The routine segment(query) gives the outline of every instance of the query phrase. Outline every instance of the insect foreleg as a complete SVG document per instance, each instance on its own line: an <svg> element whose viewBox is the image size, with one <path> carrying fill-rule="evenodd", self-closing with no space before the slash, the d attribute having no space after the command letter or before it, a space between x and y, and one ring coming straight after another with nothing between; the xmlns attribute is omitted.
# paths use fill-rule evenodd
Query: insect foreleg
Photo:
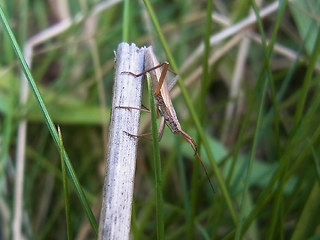
<svg viewBox="0 0 320 240"><path fill-rule="evenodd" d="M134 72L130 72L124 71L120 73L124 73L132 75L136 77L138 77L142 76L151 71L159 68L163 66L164 65L169 65L168 62L163 62L156 66L146 70L141 73L137 74L133 73Z"/></svg>

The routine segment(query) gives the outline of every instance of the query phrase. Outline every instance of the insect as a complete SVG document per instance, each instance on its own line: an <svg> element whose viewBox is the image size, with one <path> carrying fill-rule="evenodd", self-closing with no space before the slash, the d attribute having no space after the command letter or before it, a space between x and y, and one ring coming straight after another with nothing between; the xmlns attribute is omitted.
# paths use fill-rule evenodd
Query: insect
<svg viewBox="0 0 320 240"><path fill-rule="evenodd" d="M159 136L159 142L163 135L165 123L172 132L172 133L181 135L191 146L195 154L199 160L202 166L209 181L211 187L214 191L213 185L210 180L208 173L198 153L196 144L192 137L182 130L182 128L179 122L174 108L169 94L170 91L176 83L180 75L177 75L171 82L167 84L165 80L166 75L168 71L172 72L169 68L169 63L167 62L159 63L153 51L152 45L145 50L145 71L141 73L137 74L130 72L122 72L127 73L137 77L144 75L148 73L151 79L154 98L156 107L160 116L161 116L161 120L158 128ZM142 136L140 135L136 136L136 135L128 134L136 137ZM137 109L131 107L122 107L126 108Z"/></svg>

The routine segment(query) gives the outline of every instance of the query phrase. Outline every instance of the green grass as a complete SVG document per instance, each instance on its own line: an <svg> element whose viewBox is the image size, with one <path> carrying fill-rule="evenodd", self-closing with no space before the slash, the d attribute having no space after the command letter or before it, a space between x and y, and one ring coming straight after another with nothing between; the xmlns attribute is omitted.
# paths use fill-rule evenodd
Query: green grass
<svg viewBox="0 0 320 240"><path fill-rule="evenodd" d="M155 182L156 200L157 232L157 239L159 239L163 240L164 238L164 225L163 202L162 175L161 162L159 145L158 140L158 130L156 120L156 115L153 90L150 75L147 75L148 90L149 94L149 98L151 110L152 131L153 147L154 162L155 174Z"/></svg>
<svg viewBox="0 0 320 240"><path fill-rule="evenodd" d="M320 4L316 1L280 1L278 9L268 19L260 18L252 30L261 40L261 44L251 39L245 52L241 41L225 51L215 62L209 59L221 50L234 36L210 46L209 38L228 27L212 18L210 8L228 18L231 24L246 18L252 9L257 17L262 11L255 1L238 1L233 5L226 1L218 5L195 1L126 1L118 3L103 11L90 23L88 17L98 1L70 1L67 11L72 17L82 12L84 18L70 26L64 31L34 47L30 72L21 53L27 40L59 21L57 13L63 13L57 6L41 1L26 2L15 1L0 1L1 13L0 42L0 218L2 239L13 239L12 221L14 216L15 184L17 180L16 149L23 143L26 149L22 199L23 213L22 229L26 239L71 239L83 234L84 239L96 239L97 225L105 167L107 132L112 96L114 51L120 41L134 42L139 46L152 44L160 61L167 60L174 71L180 75L178 89L172 91L173 103L183 129L197 141L200 153L215 187L213 192L188 143L166 129L157 150L153 150L154 143L141 139L138 150L132 225L133 239L319 239L319 164L320 111L319 78L320 27L316 19L320 17ZM31 90L26 103L20 104L20 71L26 76ZM27 120L26 144L18 138L19 121ZM294 52L297 59L292 59L278 51L278 43ZM193 59L188 67L184 66L201 43L205 43L202 52ZM150 125L150 114L142 114L141 127ZM203 69L203 74L197 76L192 83L187 82L198 69ZM229 95L237 77L241 80L233 96ZM227 118L225 112L234 106L231 117ZM240 62L240 52L245 55L245 63ZM61 127L61 135L57 134L56 125ZM145 93L144 104L150 105ZM159 151L162 165L159 172ZM150 126L143 130L150 133ZM162 176L161 186L157 185Z"/></svg>

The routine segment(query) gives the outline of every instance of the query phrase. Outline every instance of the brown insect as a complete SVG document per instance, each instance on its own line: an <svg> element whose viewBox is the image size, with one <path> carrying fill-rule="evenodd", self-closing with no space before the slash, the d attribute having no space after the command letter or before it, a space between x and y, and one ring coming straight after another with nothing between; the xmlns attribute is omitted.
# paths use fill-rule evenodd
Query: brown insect
<svg viewBox="0 0 320 240"><path fill-rule="evenodd" d="M174 108L169 94L170 91L176 83L179 77L178 74L168 85L165 80L166 75L168 71L170 71L168 62L159 63L155 55L151 46L145 50L145 71L141 73L137 74L130 72L124 72L132 75L138 77L144 75L148 73L151 79L154 98L156 107L161 118L160 124L158 128L159 138L159 142L163 135L165 123L171 131L175 134L180 134L191 146L195 154L199 160L205 172L211 186L214 192L213 185L210 180L208 173L197 151L197 146L193 138L183 131L179 122ZM145 136L149 134L136 135L128 134L135 137ZM138 109L131 107L125 107L121 106L121 108ZM149 112L149 110L139 109L137 110L141 110Z"/></svg>

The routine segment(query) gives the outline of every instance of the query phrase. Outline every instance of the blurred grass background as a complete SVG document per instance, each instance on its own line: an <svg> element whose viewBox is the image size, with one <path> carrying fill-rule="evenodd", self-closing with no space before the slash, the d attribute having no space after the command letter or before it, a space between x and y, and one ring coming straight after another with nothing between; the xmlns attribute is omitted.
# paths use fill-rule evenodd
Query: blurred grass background
<svg viewBox="0 0 320 240"><path fill-rule="evenodd" d="M213 1L213 6L204 1L128 1L125 9L123 1L64 1L2 1L0 5L31 68L32 73L52 120L61 128L64 146L94 214L98 220L105 166L107 133L112 95L114 51L120 41L134 42L139 46L152 45L160 61L169 60L172 68L181 75L182 95L178 86L170 93L183 129L198 142L202 158L215 185L213 192L189 145L167 129L160 144L163 173L165 239L320 239L319 144L319 61L320 33L319 28L320 5L317 0L274 1ZM65 197L62 188L60 153L55 147L33 92L26 97L27 87L21 83L21 69L11 43L1 24L0 35L0 239L14 239L13 222L17 197L22 201L22 234L28 239L66 239ZM152 143L141 139L138 151L132 223L132 239L156 239L156 227ZM73 239L96 239L95 234L77 196L77 191L69 181L70 223ZM24 177L18 181L17 148L25 147ZM150 115L141 114L141 131L150 132ZM27 123L26 142L22 142L18 134L19 124L23 120ZM247 21L252 14L259 15L259 20ZM164 39L154 25L155 21L159 23ZM17 187L23 187L23 196L17 196ZM148 3L153 9L156 16L151 15ZM201 123L200 132L194 121ZM201 131L206 135L196 138ZM144 102L148 105L147 93ZM226 199L231 199L231 208ZM221 189L222 183L228 191ZM268 6L270 11L263 15ZM223 178L220 183L217 174Z"/></svg>

